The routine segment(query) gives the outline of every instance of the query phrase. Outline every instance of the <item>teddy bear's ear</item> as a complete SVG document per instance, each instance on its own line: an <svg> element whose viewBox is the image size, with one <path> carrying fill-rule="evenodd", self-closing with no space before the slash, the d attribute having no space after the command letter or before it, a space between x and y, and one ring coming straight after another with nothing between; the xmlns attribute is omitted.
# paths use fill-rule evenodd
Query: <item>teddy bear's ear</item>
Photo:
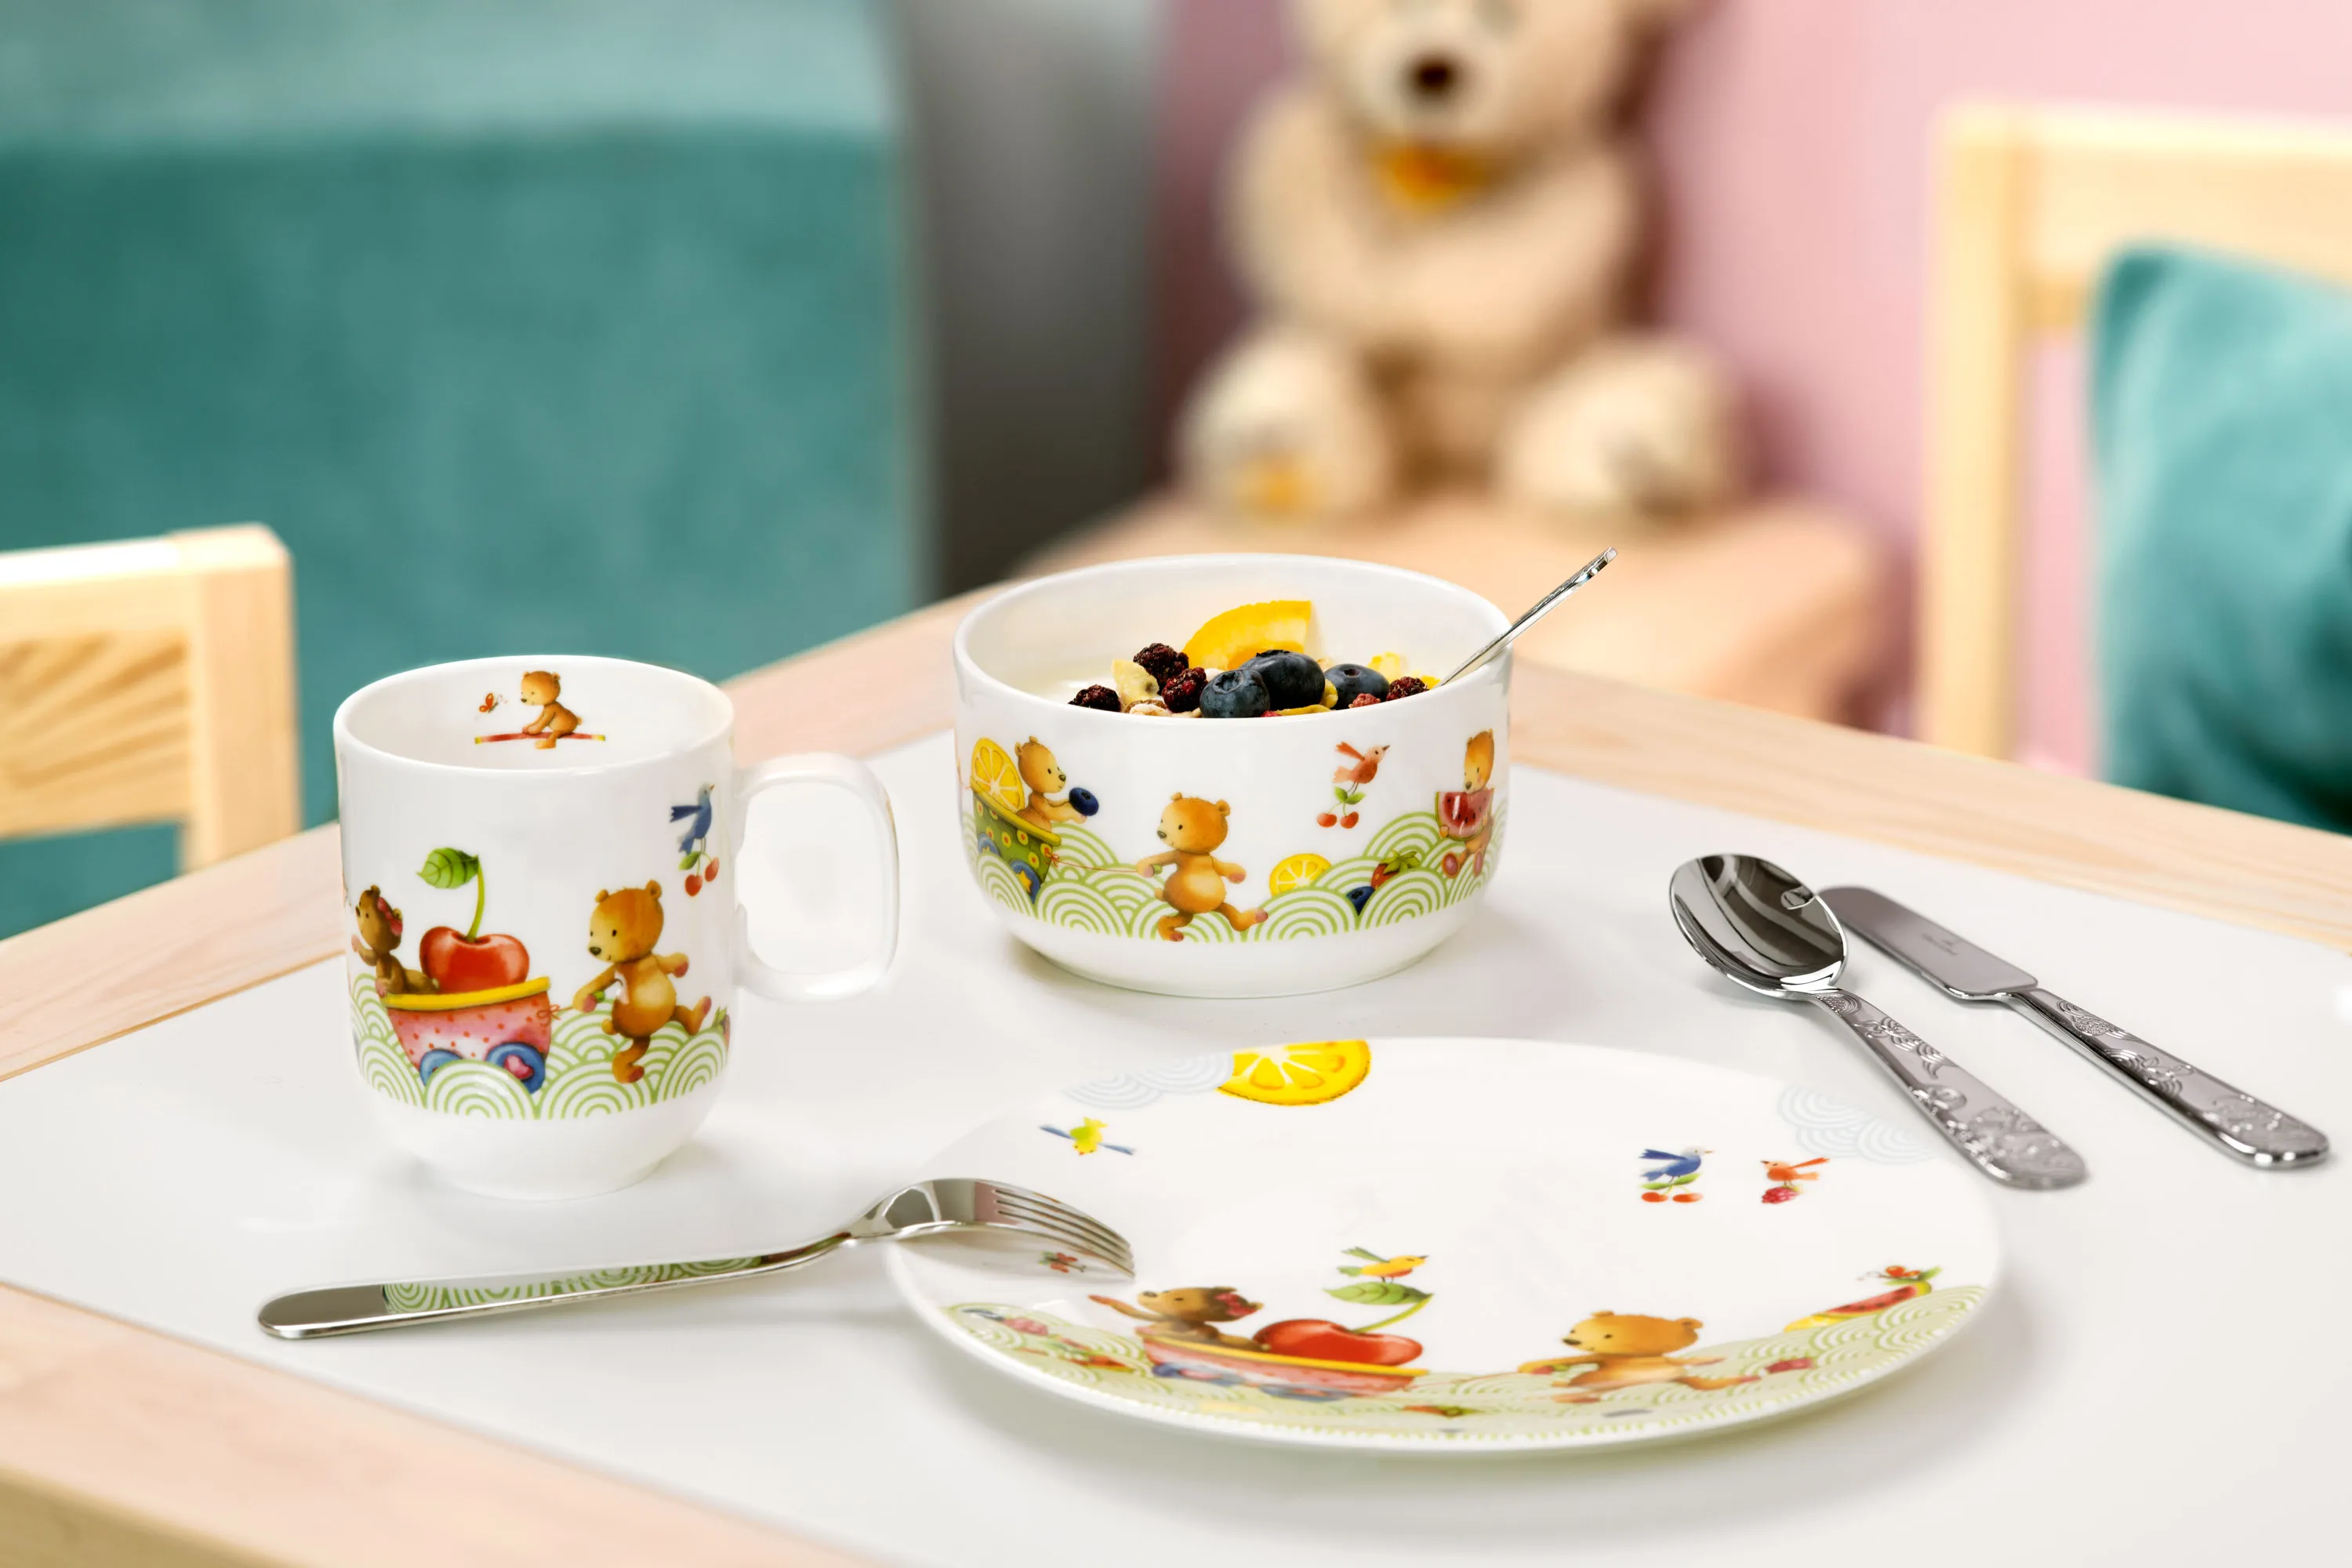
<svg viewBox="0 0 2352 1568"><path fill-rule="evenodd" d="M1181 791L1171 794L1171 802L1181 802L1185 799Z"/></svg>
<svg viewBox="0 0 2352 1568"><path fill-rule="evenodd" d="M595 901L600 904L610 899L612 893L607 889L600 889L595 896Z"/></svg>
<svg viewBox="0 0 2352 1568"><path fill-rule="evenodd" d="M1702 1321L1686 1317L1676 1320L1677 1323L1681 1326L1693 1331L1696 1331L1704 1327Z"/></svg>
<svg viewBox="0 0 2352 1568"><path fill-rule="evenodd" d="M1222 816L1230 816L1230 808L1226 802L1221 800L1214 803L1214 808Z"/></svg>
<svg viewBox="0 0 2352 1568"><path fill-rule="evenodd" d="M657 879L648 881L645 886L647 892L656 900L659 900L662 895L662 888Z"/></svg>

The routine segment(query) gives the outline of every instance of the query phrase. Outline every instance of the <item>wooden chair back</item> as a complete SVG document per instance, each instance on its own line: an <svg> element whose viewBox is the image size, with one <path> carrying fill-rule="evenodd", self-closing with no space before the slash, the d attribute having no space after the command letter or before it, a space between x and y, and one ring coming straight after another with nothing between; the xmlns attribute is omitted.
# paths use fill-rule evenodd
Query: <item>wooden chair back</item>
<svg viewBox="0 0 2352 1568"><path fill-rule="evenodd" d="M0 838L167 821L179 822L182 868L194 869L296 833L300 826L289 556L269 529L249 524L117 543L0 553Z"/></svg>
<svg viewBox="0 0 2352 1568"><path fill-rule="evenodd" d="M2352 131L2297 123L1977 105L1952 111L1940 125L1928 342L1928 402L1918 630L1920 738L1965 752L2008 757L2017 740L2027 375L2034 341L2080 328L2103 268L2120 247L2154 240L2205 245L2352 284Z"/></svg>

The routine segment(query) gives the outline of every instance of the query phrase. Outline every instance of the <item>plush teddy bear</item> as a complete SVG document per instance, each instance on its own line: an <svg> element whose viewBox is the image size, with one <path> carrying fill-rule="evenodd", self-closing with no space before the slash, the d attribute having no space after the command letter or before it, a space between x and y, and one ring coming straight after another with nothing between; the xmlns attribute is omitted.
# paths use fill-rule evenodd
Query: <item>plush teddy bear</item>
<svg viewBox="0 0 2352 1568"><path fill-rule="evenodd" d="M1227 218L1237 265L1265 318L1212 366L1182 422L1180 462L1193 493L1223 509L1265 517L1341 513L1375 505L1417 477L1487 477L1507 498L1553 511L1623 521L1664 518L1721 502L1740 485L1742 464L1733 394L1718 368L1692 347L1626 325L1643 205L1620 107L1640 53L1688 0L1292 0L1292 22L1308 68L1256 112L1230 174Z"/></svg>

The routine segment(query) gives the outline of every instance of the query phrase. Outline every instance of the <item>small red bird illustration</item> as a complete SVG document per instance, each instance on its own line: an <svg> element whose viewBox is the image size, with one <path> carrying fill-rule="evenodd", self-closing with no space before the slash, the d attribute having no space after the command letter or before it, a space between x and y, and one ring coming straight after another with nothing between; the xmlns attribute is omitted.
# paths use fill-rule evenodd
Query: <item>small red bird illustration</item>
<svg viewBox="0 0 2352 1568"><path fill-rule="evenodd" d="M1768 1205L1781 1204L1797 1198L1802 1191L1796 1183L1818 1181L1818 1173L1810 1168L1827 1163L1827 1157L1818 1157L1801 1163L1768 1160L1762 1161L1769 1185L1761 1195L1761 1201Z"/></svg>
<svg viewBox="0 0 2352 1568"><path fill-rule="evenodd" d="M1375 780L1382 758L1389 748L1385 745L1373 747L1368 752L1360 752L1351 744L1340 743L1336 750L1349 760L1339 766L1332 776L1334 784L1352 789L1359 789Z"/></svg>

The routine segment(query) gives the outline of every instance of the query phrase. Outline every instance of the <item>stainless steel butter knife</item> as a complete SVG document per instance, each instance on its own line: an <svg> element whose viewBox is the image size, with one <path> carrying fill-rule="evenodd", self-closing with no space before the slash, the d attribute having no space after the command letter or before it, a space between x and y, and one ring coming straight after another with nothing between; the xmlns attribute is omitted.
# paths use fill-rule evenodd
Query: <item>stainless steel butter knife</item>
<svg viewBox="0 0 2352 1568"><path fill-rule="evenodd" d="M2226 1152L2260 1167L2308 1166L2326 1156L2329 1145L2324 1134L2179 1058L2167 1053L2041 986L2036 978L1874 890L1852 887L1829 889L1821 895L1843 924L1962 1002L2007 1003L2127 1082L2153 1103Z"/></svg>

